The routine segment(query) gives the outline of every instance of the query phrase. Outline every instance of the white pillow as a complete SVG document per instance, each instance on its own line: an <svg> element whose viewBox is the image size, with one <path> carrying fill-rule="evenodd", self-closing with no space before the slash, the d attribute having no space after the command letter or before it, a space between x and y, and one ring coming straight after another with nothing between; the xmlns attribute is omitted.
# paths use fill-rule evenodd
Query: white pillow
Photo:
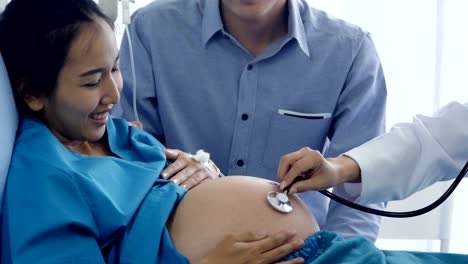
<svg viewBox="0 0 468 264"><path fill-rule="evenodd" d="M0 55L0 132L0 184L0 217L2 214L4 190L14 144L16 134L18 126L18 115L8 76L1 53Z"/></svg>

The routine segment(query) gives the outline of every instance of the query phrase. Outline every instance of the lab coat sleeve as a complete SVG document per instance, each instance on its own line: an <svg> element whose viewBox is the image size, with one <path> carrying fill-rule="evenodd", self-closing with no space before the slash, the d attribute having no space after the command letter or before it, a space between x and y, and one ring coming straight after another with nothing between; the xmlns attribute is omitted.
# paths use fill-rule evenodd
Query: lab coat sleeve
<svg viewBox="0 0 468 264"><path fill-rule="evenodd" d="M386 86L383 72L377 52L369 35L365 35L360 43L356 45L355 58L352 64L335 110L329 136L330 142L329 148L324 154L329 157L338 155L351 149L383 133L385 128ZM374 242L378 235L380 223L380 217L355 210L330 200L326 229L339 232L346 238L356 235L361 235ZM334 193L349 200L354 201L360 195L360 184L346 184L333 188ZM385 205L381 203L373 207L382 209Z"/></svg>
<svg viewBox="0 0 468 264"><path fill-rule="evenodd" d="M394 126L390 132L346 153L350 157L357 161L361 169L362 185L361 198L357 201L364 204L385 201L403 199L416 192L438 181L443 181L455 178L463 166L468 160L468 103L462 104L454 102L444 107L432 117L417 115L411 123L401 123Z"/></svg>
<svg viewBox="0 0 468 264"><path fill-rule="evenodd" d="M135 64L136 94L136 106L140 120L145 130L154 136L164 144L164 137L158 107L158 103L156 95L156 89L157 81L155 78L157 69L155 69L152 60L152 54L154 54L146 44L151 43L151 35L147 32L155 26L150 24L150 19L144 19L144 15L151 15L150 13L142 14L137 10L132 16L132 23L128 26L128 30L123 37L120 50L120 68L124 82L120 104L115 106L112 114L117 117L121 117L130 120L137 120L133 110L133 79L131 63L131 54L133 54ZM128 40L127 33L130 32L131 49Z"/></svg>
<svg viewBox="0 0 468 264"><path fill-rule="evenodd" d="M2 243L8 243L9 247L7 251L2 252L2 263L46 263L50 264L57 263L105 263L97 242L98 230L88 205L85 199L69 174L57 169L49 167L35 167L33 171L25 168L21 169L13 168L15 174L10 174L4 208L4 216L2 226Z"/></svg>

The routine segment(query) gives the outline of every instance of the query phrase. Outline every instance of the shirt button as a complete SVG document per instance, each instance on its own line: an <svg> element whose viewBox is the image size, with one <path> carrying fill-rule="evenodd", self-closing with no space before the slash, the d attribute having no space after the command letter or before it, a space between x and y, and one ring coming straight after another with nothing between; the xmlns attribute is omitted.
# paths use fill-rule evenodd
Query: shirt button
<svg viewBox="0 0 468 264"><path fill-rule="evenodd" d="M242 167L244 165L244 161L240 159L241 160L237 160L236 164L240 167Z"/></svg>
<svg viewBox="0 0 468 264"><path fill-rule="evenodd" d="M247 70L250 70L248 71L252 70L253 67L250 63L247 67Z"/></svg>
<svg viewBox="0 0 468 264"><path fill-rule="evenodd" d="M245 120L244 121L248 119L249 118L248 114L244 114L246 113L242 114L241 118L243 119L241 120Z"/></svg>

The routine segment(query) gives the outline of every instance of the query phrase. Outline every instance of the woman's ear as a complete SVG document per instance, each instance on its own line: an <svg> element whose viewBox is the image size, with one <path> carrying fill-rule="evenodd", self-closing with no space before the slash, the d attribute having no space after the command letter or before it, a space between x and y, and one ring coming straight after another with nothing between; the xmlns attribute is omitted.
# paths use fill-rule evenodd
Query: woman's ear
<svg viewBox="0 0 468 264"><path fill-rule="evenodd" d="M18 93L23 99L25 103L30 109L30 110L35 112L40 111L44 108L44 100L43 96L35 96L30 93L27 88L28 84L30 83L26 80L22 80L17 82L16 88Z"/></svg>
<svg viewBox="0 0 468 264"><path fill-rule="evenodd" d="M30 109L35 112L40 111L44 108L43 98L42 97L38 97L27 94L23 96L23 99Z"/></svg>

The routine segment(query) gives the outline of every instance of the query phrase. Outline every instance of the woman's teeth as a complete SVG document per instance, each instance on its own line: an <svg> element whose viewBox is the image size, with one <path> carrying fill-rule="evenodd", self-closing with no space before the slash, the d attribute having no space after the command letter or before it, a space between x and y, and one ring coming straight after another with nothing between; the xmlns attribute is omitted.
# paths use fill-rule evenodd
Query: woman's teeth
<svg viewBox="0 0 468 264"><path fill-rule="evenodd" d="M106 118L107 116L107 112L103 112L105 113L98 113L92 114L91 113L90 118L98 120L102 120Z"/></svg>

